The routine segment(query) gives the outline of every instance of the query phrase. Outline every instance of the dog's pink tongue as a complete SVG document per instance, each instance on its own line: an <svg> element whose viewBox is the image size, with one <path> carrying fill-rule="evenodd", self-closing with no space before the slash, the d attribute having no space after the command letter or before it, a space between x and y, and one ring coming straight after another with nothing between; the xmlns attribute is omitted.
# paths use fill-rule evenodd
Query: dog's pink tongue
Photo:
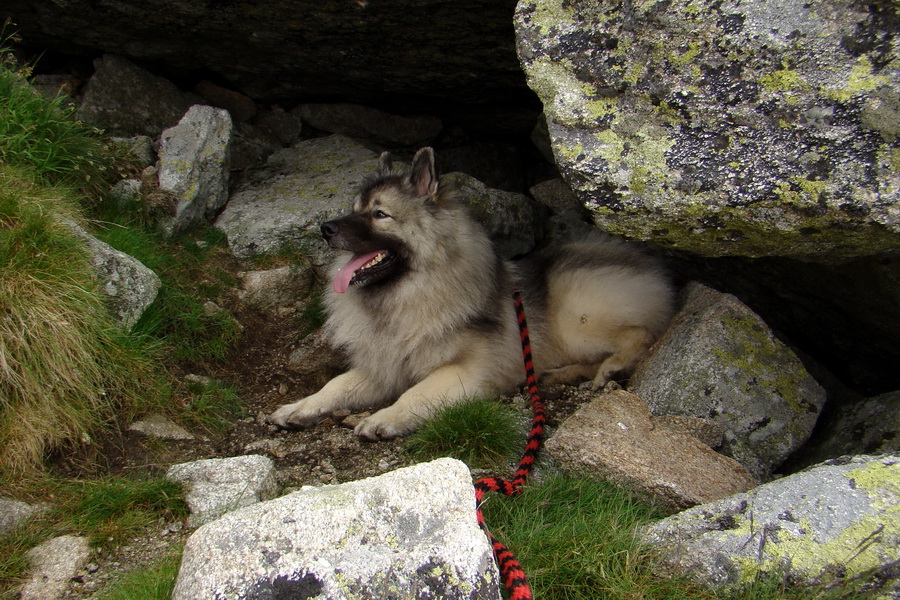
<svg viewBox="0 0 900 600"><path fill-rule="evenodd" d="M370 253L354 255L339 271L334 281L333 288L336 293L342 294L348 289L351 280L355 272L361 267L379 255L381 251L375 251Z"/></svg>

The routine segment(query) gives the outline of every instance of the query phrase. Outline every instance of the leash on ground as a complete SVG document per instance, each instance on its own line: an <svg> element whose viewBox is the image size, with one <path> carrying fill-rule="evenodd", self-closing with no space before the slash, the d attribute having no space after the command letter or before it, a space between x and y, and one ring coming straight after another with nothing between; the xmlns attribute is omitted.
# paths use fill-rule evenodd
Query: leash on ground
<svg viewBox="0 0 900 600"><path fill-rule="evenodd" d="M531 472L541 444L545 420L544 407L538 391L526 321L520 292L516 289L513 294L521 339L527 384L533 412L532 428L527 440L523 456L511 481L500 478L484 478L474 482L476 501L476 513L478 524L490 540L499 567L502 580L510 600L532 600L533 596L524 571L511 551L491 534L485 523L481 508L484 497L489 492L500 492L507 496L515 496L520 494L527 478Z"/></svg>

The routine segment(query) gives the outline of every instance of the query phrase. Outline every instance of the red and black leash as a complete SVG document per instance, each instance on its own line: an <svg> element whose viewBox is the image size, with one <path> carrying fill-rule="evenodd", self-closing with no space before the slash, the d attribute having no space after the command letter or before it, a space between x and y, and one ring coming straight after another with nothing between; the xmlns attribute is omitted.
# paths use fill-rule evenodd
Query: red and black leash
<svg viewBox="0 0 900 600"><path fill-rule="evenodd" d="M533 596L524 571L514 555L487 529L481 509L481 505L487 492L499 492L511 497L520 494L527 478L531 472L541 445L545 420L544 407L538 391L526 321L521 296L519 290L514 290L513 295L522 344L527 386L530 396L533 413L532 426L521 461L511 481L500 478L484 478L474 482L476 501L476 514L478 523L490 540L499 567L502 580L510 600L532 600Z"/></svg>

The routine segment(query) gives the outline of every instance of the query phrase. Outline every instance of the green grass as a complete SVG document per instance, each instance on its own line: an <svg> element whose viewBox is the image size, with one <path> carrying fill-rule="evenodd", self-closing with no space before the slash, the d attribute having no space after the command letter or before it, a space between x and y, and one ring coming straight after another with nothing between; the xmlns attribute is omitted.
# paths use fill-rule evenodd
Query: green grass
<svg viewBox="0 0 900 600"><path fill-rule="evenodd" d="M108 477L100 480L63 480L45 479L42 488L34 488L34 493L50 500L54 507L44 515L35 517L12 533L0 537L0 598L13 598L28 569L27 551L52 537L72 533L87 536L94 546L106 546L119 543L139 534L147 528L156 525L160 519L179 519L187 515L181 487L160 477L140 477L136 478Z"/></svg>
<svg viewBox="0 0 900 600"><path fill-rule="evenodd" d="M313 295L308 303L304 306L302 311L298 316L298 320L300 327L300 333L299 338L302 339L306 337L310 334L324 325L327 319L327 314L325 305L323 292L319 291Z"/></svg>
<svg viewBox="0 0 900 600"><path fill-rule="evenodd" d="M471 468L503 468L509 463L516 463L523 449L526 432L521 415L513 407L501 403L495 399L476 397L443 407L405 441L406 450L417 460L429 460L448 455L463 461Z"/></svg>
<svg viewBox="0 0 900 600"><path fill-rule="evenodd" d="M666 580L655 575L649 553L635 542L634 534L637 528L661 516L650 505L634 500L626 493L608 484L587 479L553 476L540 483L530 482L519 497L511 498L493 495L483 503L483 512L488 526L517 556L526 572L536 598L560 600L709 598L687 582Z"/></svg>
<svg viewBox="0 0 900 600"><path fill-rule="evenodd" d="M169 553L144 569L128 573L118 580L111 584L109 588L99 595L99 600L167 600L171 597L181 561L181 548L169 552Z"/></svg>
<svg viewBox="0 0 900 600"><path fill-rule="evenodd" d="M71 521L75 529L96 539L122 539L146 525L154 522L161 513L172 516L187 516L187 508L183 500L181 486L162 478L145 478L127 479L119 477L113 477L96 480L68 483L71 500Z"/></svg>
<svg viewBox="0 0 900 600"><path fill-rule="evenodd" d="M201 364L207 361L222 359L240 336L240 326L226 311L209 311L204 304L218 295L224 287L234 285L235 281L222 270L211 266L211 257L226 244L224 234L211 227L206 227L176 240L167 240L151 226L133 217L136 212L104 203L94 212L104 225L96 231L98 237L116 249L136 258L159 276L163 284L154 303L146 310L134 328L135 333L149 336L164 343L176 360Z"/></svg>
<svg viewBox="0 0 900 600"><path fill-rule="evenodd" d="M49 100L37 93L26 81L31 69L28 65L19 65L5 46L7 41L0 32L0 120L0 162L8 165L30 170L40 180L51 183L64 183L77 188L96 191L104 187L111 173L112 145L102 132L73 119L71 109L66 106L64 96Z"/></svg>
<svg viewBox="0 0 900 600"><path fill-rule="evenodd" d="M57 216L78 219L77 203L65 188L38 185L23 170L0 164L0 265L0 303L5 315L0 321L0 437L5 441L0 450L0 478L9 481L39 468L47 451L69 444L87 441L119 412L130 414L160 402L163 385L153 366L153 350L114 326L97 287L93 270L83 245Z"/></svg>
<svg viewBox="0 0 900 600"><path fill-rule="evenodd" d="M36 93L27 83L28 68L14 63L3 47L6 41L0 32L0 265L0 304L4 318L0 319L0 440L0 483L13 486L25 476L38 476L47 453L91 443L107 427L141 413L172 405L173 383L162 364L176 360L191 368L223 358L241 334L238 323L225 311L211 311L205 303L234 282L210 259L224 247L224 235L209 227L175 241L163 239L143 216L139 201L128 206L117 206L103 196L108 190L104 177L131 167L111 149L102 133L74 121L61 98L49 100ZM160 276L163 285L157 298L130 333L117 329L108 313L84 244L62 223L66 219L80 224L118 249L137 258ZM233 400L206 392L190 403L208 412L213 405Z"/></svg>
<svg viewBox="0 0 900 600"><path fill-rule="evenodd" d="M244 414L244 404L233 388L215 381L210 381L209 383L193 382L187 385L190 398L182 418L189 423L194 424L208 431L221 432L229 427L233 419Z"/></svg>

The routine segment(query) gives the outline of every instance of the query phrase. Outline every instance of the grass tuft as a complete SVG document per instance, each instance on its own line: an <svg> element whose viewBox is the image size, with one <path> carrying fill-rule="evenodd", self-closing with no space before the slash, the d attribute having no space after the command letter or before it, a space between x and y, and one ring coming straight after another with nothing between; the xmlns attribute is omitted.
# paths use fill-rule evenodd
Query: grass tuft
<svg viewBox="0 0 900 600"><path fill-rule="evenodd" d="M654 507L633 499L629 494L607 483L563 476L552 476L543 481L528 484L521 495L512 499L493 494L483 503L483 512L488 526L517 556L525 569L536 598L552 598L556 600L639 599L712 598L690 584L656 577L647 551L636 543L634 535L637 528L660 516Z"/></svg>
<svg viewBox="0 0 900 600"><path fill-rule="evenodd" d="M74 120L72 108L68 107L62 95L48 101L29 85L27 78L31 71L30 66L19 64L6 45L11 40L0 31L0 162L30 170L38 179L50 183L62 183L81 189L96 192L105 188L113 171L111 167L113 151L111 144L101 131Z"/></svg>
<svg viewBox="0 0 900 600"><path fill-rule="evenodd" d="M152 354L114 326L102 300L83 244L60 221L59 216L77 216L74 200L62 189L35 185L21 170L0 164L0 262L4 267L0 272L0 436L4 441L0 453L4 475L15 478L39 468L47 450L69 443L87 441L124 406L127 413L157 401L163 386L152 365Z"/></svg>
<svg viewBox="0 0 900 600"><path fill-rule="evenodd" d="M181 519L188 514L181 487L160 477L143 477L137 478L109 477L101 480L55 480L48 478L41 482L45 489L34 489L40 496L51 500L55 507L41 516L35 517L9 534L0 535L0 598L14 598L16 590L26 576L29 567L27 555L28 550L53 537L74 532L88 537L94 545L116 544L131 538L158 523L160 519Z"/></svg>
<svg viewBox="0 0 900 600"><path fill-rule="evenodd" d="M77 482L70 484L76 488L72 495L76 500L72 511L74 524L80 531L87 532L97 538L121 537L124 532L132 531L140 525L153 522L159 514L183 516L187 515L187 507L183 500L181 485L162 478L130 479L115 477L93 481Z"/></svg>
<svg viewBox="0 0 900 600"><path fill-rule="evenodd" d="M166 555L144 569L127 574L113 584L99 596L99 600L167 600L171 597L180 566L182 547L171 551Z"/></svg>
<svg viewBox="0 0 900 600"><path fill-rule="evenodd" d="M244 414L244 404L233 388L221 384L213 380L208 382L194 382L187 384L191 399L186 407L186 413L183 418L209 431L221 432L229 427L232 419Z"/></svg>
<svg viewBox="0 0 900 600"><path fill-rule="evenodd" d="M429 460L440 457L449 456L463 461L471 468L500 468L517 460L524 446L525 434L521 416L511 406L502 404L495 399L475 397L443 407L406 440L405 448L417 460Z"/></svg>

